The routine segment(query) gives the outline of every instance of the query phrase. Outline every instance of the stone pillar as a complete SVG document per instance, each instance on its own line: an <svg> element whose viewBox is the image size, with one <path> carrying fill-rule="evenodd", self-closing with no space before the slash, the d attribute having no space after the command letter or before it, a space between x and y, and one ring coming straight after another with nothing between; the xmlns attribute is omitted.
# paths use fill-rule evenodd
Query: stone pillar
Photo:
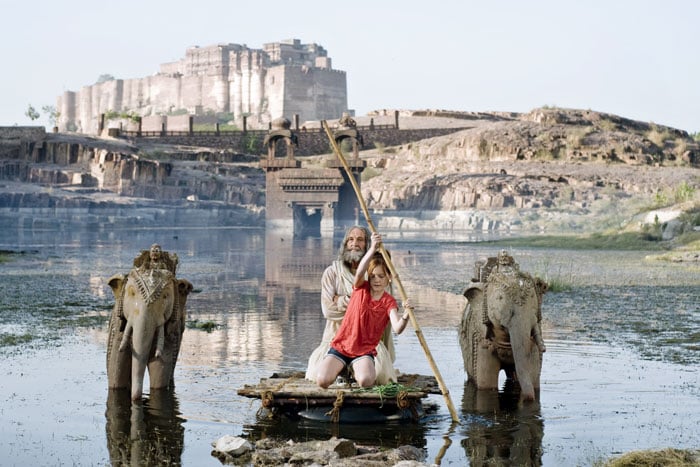
<svg viewBox="0 0 700 467"><path fill-rule="evenodd" d="M298 133L299 129L299 118L300 120L299 114L294 114L294 123L295 129Z"/></svg>
<svg viewBox="0 0 700 467"><path fill-rule="evenodd" d="M191 137L193 134L193 122L194 116L192 115L190 115L188 121L188 132Z"/></svg>
<svg viewBox="0 0 700 467"><path fill-rule="evenodd" d="M395 129L399 129L399 112L400 111L396 110L394 112L395 125Z"/></svg>
<svg viewBox="0 0 700 467"><path fill-rule="evenodd" d="M291 139L292 138L285 138L286 146L286 154L288 159L294 159L294 150L293 143Z"/></svg>
<svg viewBox="0 0 700 467"><path fill-rule="evenodd" d="M320 228L321 234L332 234L334 230L335 226L334 215L337 202L330 202L322 207L322 215L320 223Z"/></svg>
<svg viewBox="0 0 700 467"><path fill-rule="evenodd" d="M245 134L247 131L247 116L244 115L242 120L243 120L242 126L243 124L243 133Z"/></svg>

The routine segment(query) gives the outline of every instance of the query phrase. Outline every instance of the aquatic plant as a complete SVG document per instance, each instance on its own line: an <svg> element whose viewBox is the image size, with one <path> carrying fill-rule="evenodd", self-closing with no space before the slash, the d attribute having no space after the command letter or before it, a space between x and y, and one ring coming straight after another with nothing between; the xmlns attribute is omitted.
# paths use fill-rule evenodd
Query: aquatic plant
<svg viewBox="0 0 700 467"><path fill-rule="evenodd" d="M207 332L207 333L211 333L213 330L218 329L220 325L212 321L204 321L200 322L199 320L195 319L196 320L191 320L186 323L186 327L189 329L194 329L203 330Z"/></svg>

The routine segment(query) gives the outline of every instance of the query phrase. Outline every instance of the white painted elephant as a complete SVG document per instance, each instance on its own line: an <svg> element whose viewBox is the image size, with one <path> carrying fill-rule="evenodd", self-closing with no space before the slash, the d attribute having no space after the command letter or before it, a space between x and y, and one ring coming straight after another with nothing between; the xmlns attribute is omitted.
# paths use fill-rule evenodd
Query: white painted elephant
<svg viewBox="0 0 700 467"><path fill-rule="evenodd" d="M541 303L548 284L521 271L511 256L502 250L497 258L491 258L486 262L477 262L476 276L464 293L468 301L463 312L460 327L460 341L465 369L469 380L473 381L478 389L498 389L498 377L501 370L505 371L506 377L519 383L522 400L535 400L535 391L539 389L542 360L542 354L546 349L541 336Z"/></svg>
<svg viewBox="0 0 700 467"><path fill-rule="evenodd" d="M108 281L116 299L109 325L107 352L107 363L108 385L110 389L131 388L131 400L141 399L145 371L148 367L151 390L172 387L174 370L179 352L186 319L185 302L193 287L189 281L175 278L177 256L162 252L157 244L150 249L150 261L143 252L134 262L135 266L127 276L120 274L112 276Z"/></svg>

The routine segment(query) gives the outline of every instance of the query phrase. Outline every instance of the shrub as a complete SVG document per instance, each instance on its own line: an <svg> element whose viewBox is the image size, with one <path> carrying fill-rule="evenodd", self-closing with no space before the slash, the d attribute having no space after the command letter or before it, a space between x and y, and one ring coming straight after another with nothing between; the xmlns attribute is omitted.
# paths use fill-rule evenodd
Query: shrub
<svg viewBox="0 0 700 467"><path fill-rule="evenodd" d="M664 146L666 141L670 139L674 139L674 137L668 129L662 129L655 125L652 125L652 129L647 132L646 136L651 142L660 147Z"/></svg>
<svg viewBox="0 0 700 467"><path fill-rule="evenodd" d="M361 180L363 181L367 181L377 176L381 173L378 169L372 167L368 167L362 172L361 176Z"/></svg>
<svg viewBox="0 0 700 467"><path fill-rule="evenodd" d="M696 189L688 184L687 181L683 181L676 189L674 193L674 200L677 202L683 202L688 201L694 198L695 196Z"/></svg>

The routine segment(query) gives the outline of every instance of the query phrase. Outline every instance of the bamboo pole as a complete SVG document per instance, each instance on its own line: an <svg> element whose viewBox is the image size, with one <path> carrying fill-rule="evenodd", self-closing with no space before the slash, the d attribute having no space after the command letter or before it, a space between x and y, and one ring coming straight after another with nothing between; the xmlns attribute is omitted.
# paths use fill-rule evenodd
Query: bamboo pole
<svg viewBox="0 0 700 467"><path fill-rule="evenodd" d="M449 392L443 380L426 342L421 329L413 312L413 308L407 308L410 320L420 343L426 355L428 361L432 369L445 400L453 422L459 423L459 419L450 397ZM360 204L368 225L372 233L376 231L360 189L351 170L326 121L324 119L321 123L329 139L335 153L345 169ZM399 275L395 269L393 264L382 243L380 243L379 249L391 273L393 279L393 283L397 286L403 301L407 301L407 296L400 279Z"/></svg>

